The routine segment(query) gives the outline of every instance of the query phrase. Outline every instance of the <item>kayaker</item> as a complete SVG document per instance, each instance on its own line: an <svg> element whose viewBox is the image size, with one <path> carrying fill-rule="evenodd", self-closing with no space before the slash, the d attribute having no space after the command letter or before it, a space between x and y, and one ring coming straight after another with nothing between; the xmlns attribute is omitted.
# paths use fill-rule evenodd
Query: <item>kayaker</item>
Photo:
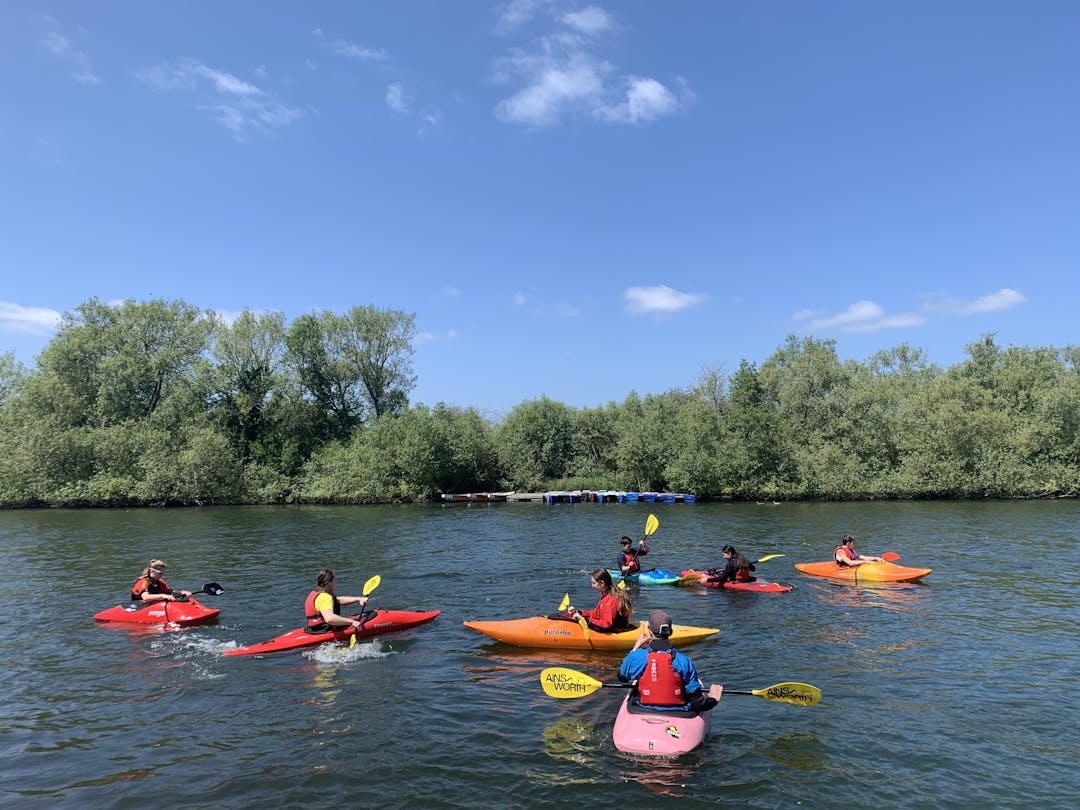
<svg viewBox="0 0 1080 810"><path fill-rule="evenodd" d="M341 606L352 604L368 605L368 596L338 596L334 593L336 582L335 572L331 569L325 568L319 571L316 580L316 589L309 593L305 602L306 631L312 633L324 633L335 628L353 627L360 630L364 621L340 615Z"/></svg>
<svg viewBox="0 0 1080 810"><path fill-rule="evenodd" d="M614 588L612 577L606 568L597 568L591 574L591 586L601 595L595 609L579 611L572 604L567 608L566 617L577 621L584 618L590 629L602 632L617 632L629 627L629 618L633 610L632 602L626 590Z"/></svg>
<svg viewBox="0 0 1080 810"><path fill-rule="evenodd" d="M671 616L663 611L655 611L649 617L647 625L643 625L634 646L622 662L618 674L620 682L634 684L634 703L644 708L660 711L706 711L717 705L716 687L710 687L709 694L705 693L696 669L690 658L673 647L669 640L673 627Z"/></svg>
<svg viewBox="0 0 1080 810"><path fill-rule="evenodd" d="M179 590L174 593L162 577L164 572L167 567L165 562L159 559L152 559L131 588L131 600L148 602L159 601L175 601L179 596L185 598L192 596L190 590Z"/></svg>
<svg viewBox="0 0 1080 810"><path fill-rule="evenodd" d="M649 549L644 539L641 540L637 548L634 548L632 539L625 535L620 538L620 550L617 557L617 567L623 576L629 576L641 572L641 566L638 558L649 553Z"/></svg>
<svg viewBox="0 0 1080 810"><path fill-rule="evenodd" d="M721 585L726 582L751 582L756 580L751 573L756 570L754 564L749 562L745 556L737 552L733 546L729 544L722 547L722 554L725 561L725 566L706 570L707 576L702 581L709 584L716 584Z"/></svg>
<svg viewBox="0 0 1080 810"><path fill-rule="evenodd" d="M878 556L864 555L857 553L854 548L855 538L849 534L845 534L842 538L842 543L834 551L834 559L837 564L842 567L854 567L870 563L879 562L884 562L883 558Z"/></svg>

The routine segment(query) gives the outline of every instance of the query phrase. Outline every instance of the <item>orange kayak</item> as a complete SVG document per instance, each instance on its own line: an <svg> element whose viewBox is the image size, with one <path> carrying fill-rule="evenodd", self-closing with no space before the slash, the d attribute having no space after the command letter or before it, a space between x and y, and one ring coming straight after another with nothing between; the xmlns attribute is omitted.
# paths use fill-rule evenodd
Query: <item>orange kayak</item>
<svg viewBox="0 0 1080 810"><path fill-rule="evenodd" d="M576 622L537 616L528 618L494 621L465 621L464 626L506 644L529 647L617 650L630 650L638 637L639 629L636 625L618 633L607 633L590 630L587 639L581 626ZM678 625L673 625L673 632L670 640L673 645L680 646L701 640L717 633L718 629Z"/></svg>
<svg viewBox="0 0 1080 810"><path fill-rule="evenodd" d="M888 562L870 563L852 567L840 566L833 561L795 564L796 569L810 575L854 582L907 582L916 580L931 573L932 569L907 567Z"/></svg>

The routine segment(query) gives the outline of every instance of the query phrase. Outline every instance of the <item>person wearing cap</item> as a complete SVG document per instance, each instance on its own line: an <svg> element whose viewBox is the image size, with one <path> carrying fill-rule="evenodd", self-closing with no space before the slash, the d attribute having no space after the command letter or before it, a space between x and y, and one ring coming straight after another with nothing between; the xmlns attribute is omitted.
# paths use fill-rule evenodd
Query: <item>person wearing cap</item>
<svg viewBox="0 0 1080 810"><path fill-rule="evenodd" d="M634 702L644 708L660 711L706 711L714 707L718 702L713 689L706 695L695 667L689 657L674 648L670 641L673 626L671 616L663 611L655 611L649 616L648 623L642 625L637 641L620 666L618 677L622 683L634 683L635 693Z"/></svg>
<svg viewBox="0 0 1080 810"><path fill-rule="evenodd" d="M624 577L636 574L641 571L641 566L638 558L649 553L649 549L644 539L641 540L637 548L634 548L632 539L625 535L620 538L620 550L618 554L616 566Z"/></svg>
<svg viewBox="0 0 1080 810"><path fill-rule="evenodd" d="M590 574L592 587L601 595L595 609L578 611L572 604L562 617L578 621L584 618L590 629L602 632L616 632L629 627L629 619L634 607L625 589L615 589L611 575L606 568L597 568Z"/></svg>
<svg viewBox="0 0 1080 810"><path fill-rule="evenodd" d="M708 576L702 580L708 584L717 584L721 585L726 582L750 582L755 580L751 573L756 570L754 564L749 562L744 555L738 553L732 545L725 545L722 549L722 553L726 566L710 569L706 572Z"/></svg>
<svg viewBox="0 0 1080 810"><path fill-rule="evenodd" d="M191 592L187 590L178 590L175 594L162 577L167 566L165 562L159 559L151 559L140 577L131 588L131 600L148 602L159 601L175 601L178 595L186 598L191 596Z"/></svg>
<svg viewBox="0 0 1080 810"><path fill-rule="evenodd" d="M866 555L862 555L856 552L854 547L855 539L851 534L845 534L842 538L842 543L834 549L834 559L837 564L842 567L854 567L869 563L880 562L884 562L882 557Z"/></svg>
<svg viewBox="0 0 1080 810"><path fill-rule="evenodd" d="M352 604L368 605L368 596L340 596L335 595L336 575L332 569L324 568L319 571L316 580L316 589L309 593L305 602L306 631L312 633L323 633L336 628L352 627L359 630L362 626L364 621L340 615L341 606Z"/></svg>

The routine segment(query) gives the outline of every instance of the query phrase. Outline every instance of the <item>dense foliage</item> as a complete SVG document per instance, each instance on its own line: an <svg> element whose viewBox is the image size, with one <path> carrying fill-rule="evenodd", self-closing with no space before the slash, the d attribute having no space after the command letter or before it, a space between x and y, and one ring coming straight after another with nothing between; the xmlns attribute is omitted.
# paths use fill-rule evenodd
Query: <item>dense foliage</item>
<svg viewBox="0 0 1080 810"><path fill-rule="evenodd" d="M70 313L31 371L0 355L0 505L124 505L383 501L436 499L443 492L588 488L695 492L700 497L853 499L1077 496L1080 492L1080 348L1000 348L989 335L966 347L967 359L945 371L927 362L922 351L902 345L861 362L839 360L833 341L791 337L759 367L744 360L732 375L710 370L692 387L579 410L544 397L520 403L495 424L471 408L411 404L414 315L371 307L303 315L288 325L282 315L245 312L230 325L181 301L125 302L114 307L91 299Z"/></svg>

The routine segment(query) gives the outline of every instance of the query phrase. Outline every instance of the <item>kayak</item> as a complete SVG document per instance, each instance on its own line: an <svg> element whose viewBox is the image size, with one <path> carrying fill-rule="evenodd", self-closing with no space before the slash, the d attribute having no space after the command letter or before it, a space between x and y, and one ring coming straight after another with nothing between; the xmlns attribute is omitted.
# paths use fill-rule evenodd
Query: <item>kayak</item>
<svg viewBox="0 0 1080 810"><path fill-rule="evenodd" d="M654 568L641 571L624 577L617 569L607 569L614 582L622 579L629 583L636 583L642 585L663 585L676 584L681 580L681 575L659 568Z"/></svg>
<svg viewBox="0 0 1080 810"><path fill-rule="evenodd" d="M373 615L365 614L368 618L358 631L351 626L321 633L309 633L303 627L278 636L268 641L225 651L225 656L256 655L288 651L313 646L332 641L345 641L354 635L360 639L408 629L432 620L440 614L438 610L425 612L386 610L379 609ZM356 619L362 618L357 615L349 618Z"/></svg>
<svg viewBox="0 0 1080 810"><path fill-rule="evenodd" d="M615 746L618 750L630 753L657 756L673 756L689 752L702 743L709 730L711 710L699 713L688 711L658 711L646 709L632 703L632 694L628 694L623 701L615 721L612 734Z"/></svg>
<svg viewBox="0 0 1080 810"><path fill-rule="evenodd" d="M723 582L723 589L730 590L766 593L779 593L791 591L793 586L770 582L760 579L747 582ZM699 577L698 584L712 588L719 588L721 584L714 582L707 582L703 580L707 576L704 572L691 569L682 572L682 578Z"/></svg>
<svg viewBox="0 0 1080 810"><path fill-rule="evenodd" d="M516 646L575 649L630 650L638 638L639 628L635 625L621 632L611 633L590 630L587 638L580 624L571 620L551 619L544 615L527 618L493 621L465 621L464 626L500 642ZM718 629L678 625L673 625L673 633L669 640L677 647L698 641L718 633Z"/></svg>
<svg viewBox="0 0 1080 810"><path fill-rule="evenodd" d="M185 600L170 601L132 602L115 606L94 615L96 621L147 625L172 624L185 626L214 621L219 615L220 609L206 607L194 598L190 597Z"/></svg>
<svg viewBox="0 0 1080 810"><path fill-rule="evenodd" d="M851 567L837 565L834 561L795 564L796 569L810 575L854 582L862 581L869 582L907 582L916 580L931 573L932 569L907 567L888 562L872 563Z"/></svg>

